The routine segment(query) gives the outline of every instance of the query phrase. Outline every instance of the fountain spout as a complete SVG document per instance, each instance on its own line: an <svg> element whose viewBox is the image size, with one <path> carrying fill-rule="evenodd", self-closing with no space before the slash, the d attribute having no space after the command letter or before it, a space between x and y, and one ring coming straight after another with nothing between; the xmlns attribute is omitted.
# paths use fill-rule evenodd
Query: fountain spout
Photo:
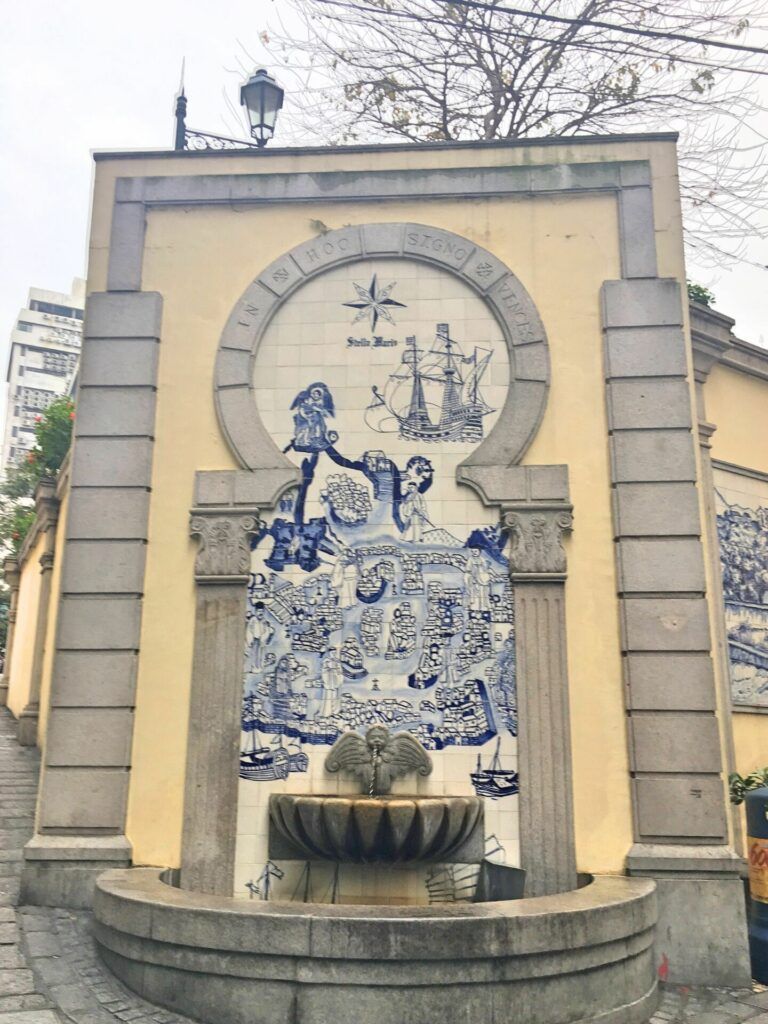
<svg viewBox="0 0 768 1024"><path fill-rule="evenodd" d="M386 727L377 725L370 728L364 738L353 732L344 733L336 742L325 760L325 769L330 773L347 772L360 778L364 792L373 797L389 794L394 779L414 773L427 777L432 771L432 760L420 742L408 733L390 734Z"/></svg>

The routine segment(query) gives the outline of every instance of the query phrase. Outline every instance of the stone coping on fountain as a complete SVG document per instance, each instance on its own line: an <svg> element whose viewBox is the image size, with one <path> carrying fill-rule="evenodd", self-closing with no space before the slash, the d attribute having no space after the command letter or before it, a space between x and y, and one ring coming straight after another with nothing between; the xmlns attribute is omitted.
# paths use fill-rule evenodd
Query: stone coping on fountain
<svg viewBox="0 0 768 1024"><path fill-rule="evenodd" d="M655 884L651 879L598 876L582 889L551 896L491 903L414 906L355 906L251 901L186 892L164 883L160 869L137 868L104 872L97 881L94 905L96 938L104 961L126 985L147 999L210 1024L429 1024L436 1021L499 1024L519 1019L529 1024L639 1024L652 1014L658 996L652 951L656 916Z"/></svg>

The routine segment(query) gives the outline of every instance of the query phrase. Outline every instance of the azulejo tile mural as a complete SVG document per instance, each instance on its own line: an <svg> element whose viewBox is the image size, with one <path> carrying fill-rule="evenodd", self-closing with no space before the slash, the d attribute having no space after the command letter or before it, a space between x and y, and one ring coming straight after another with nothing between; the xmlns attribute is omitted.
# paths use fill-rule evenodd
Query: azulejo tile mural
<svg viewBox="0 0 768 1024"><path fill-rule="evenodd" d="M267 861L267 805L270 792L339 792L354 790L354 782L325 776L322 765L330 745L347 729L362 732L377 722L415 735L431 753L436 767L429 779L403 780L394 790L442 793L477 793L487 799L486 820L489 848L514 863L517 846L516 706L513 607L504 537L495 511L455 484L455 468L489 433L507 396L510 372L507 348L496 319L468 286L444 271L412 260L360 261L309 281L281 307L265 334L256 360L254 386L259 411L275 442L301 467L301 485L285 495L254 541L248 606L236 891L260 898L323 898L346 901L423 902L457 891L471 895L471 872L437 866L383 870Z"/></svg>
<svg viewBox="0 0 768 1024"><path fill-rule="evenodd" d="M731 678L732 701L736 705L768 707L768 482L717 469L715 475L717 519Z"/></svg>

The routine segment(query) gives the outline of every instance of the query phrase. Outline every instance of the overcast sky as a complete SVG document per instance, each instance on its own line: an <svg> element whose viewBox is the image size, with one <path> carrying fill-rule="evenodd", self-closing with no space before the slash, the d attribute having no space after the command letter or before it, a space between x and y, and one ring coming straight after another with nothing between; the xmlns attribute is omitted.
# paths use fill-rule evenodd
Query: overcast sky
<svg viewBox="0 0 768 1024"><path fill-rule="evenodd" d="M230 135L238 129L222 95L226 92L236 106L241 73L236 60L244 60L243 45L260 63L267 61L257 38L283 0L227 0L215 4L207 0L134 0L128 5L109 0L70 0L66 5L52 0L18 0L3 5L3 29L0 39L0 218L2 229L0 264L0 344L5 352L8 334L31 286L67 291L74 276L84 276L93 149L168 148L172 133L172 105L184 56L190 126ZM689 276L715 290L718 308L737 319L736 333L747 341L768 343L768 270L736 265L732 270L689 267ZM753 243L749 256L760 265L768 264L768 241Z"/></svg>

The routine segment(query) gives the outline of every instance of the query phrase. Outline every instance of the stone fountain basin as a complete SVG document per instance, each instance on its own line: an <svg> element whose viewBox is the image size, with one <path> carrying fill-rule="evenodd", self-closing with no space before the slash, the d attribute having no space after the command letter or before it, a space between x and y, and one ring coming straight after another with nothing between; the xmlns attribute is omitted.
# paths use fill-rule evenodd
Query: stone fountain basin
<svg viewBox="0 0 768 1024"><path fill-rule="evenodd" d="M270 829L270 857L286 859L318 859L344 863L397 863L456 860L479 861L483 855L482 832L483 806L481 798L474 796L359 795L271 794L269 803Z"/></svg>
<svg viewBox="0 0 768 1024"><path fill-rule="evenodd" d="M353 906L237 899L178 890L162 882L160 869L134 868L103 873L96 883L94 932L102 958L123 983L151 1002L208 1024L415 1024L467 1021L477 1024L523 1021L527 1024L644 1024L657 1005L657 980L653 947L656 918L655 882L649 878L599 877L582 889L557 895L490 903L461 903L426 906Z"/></svg>

